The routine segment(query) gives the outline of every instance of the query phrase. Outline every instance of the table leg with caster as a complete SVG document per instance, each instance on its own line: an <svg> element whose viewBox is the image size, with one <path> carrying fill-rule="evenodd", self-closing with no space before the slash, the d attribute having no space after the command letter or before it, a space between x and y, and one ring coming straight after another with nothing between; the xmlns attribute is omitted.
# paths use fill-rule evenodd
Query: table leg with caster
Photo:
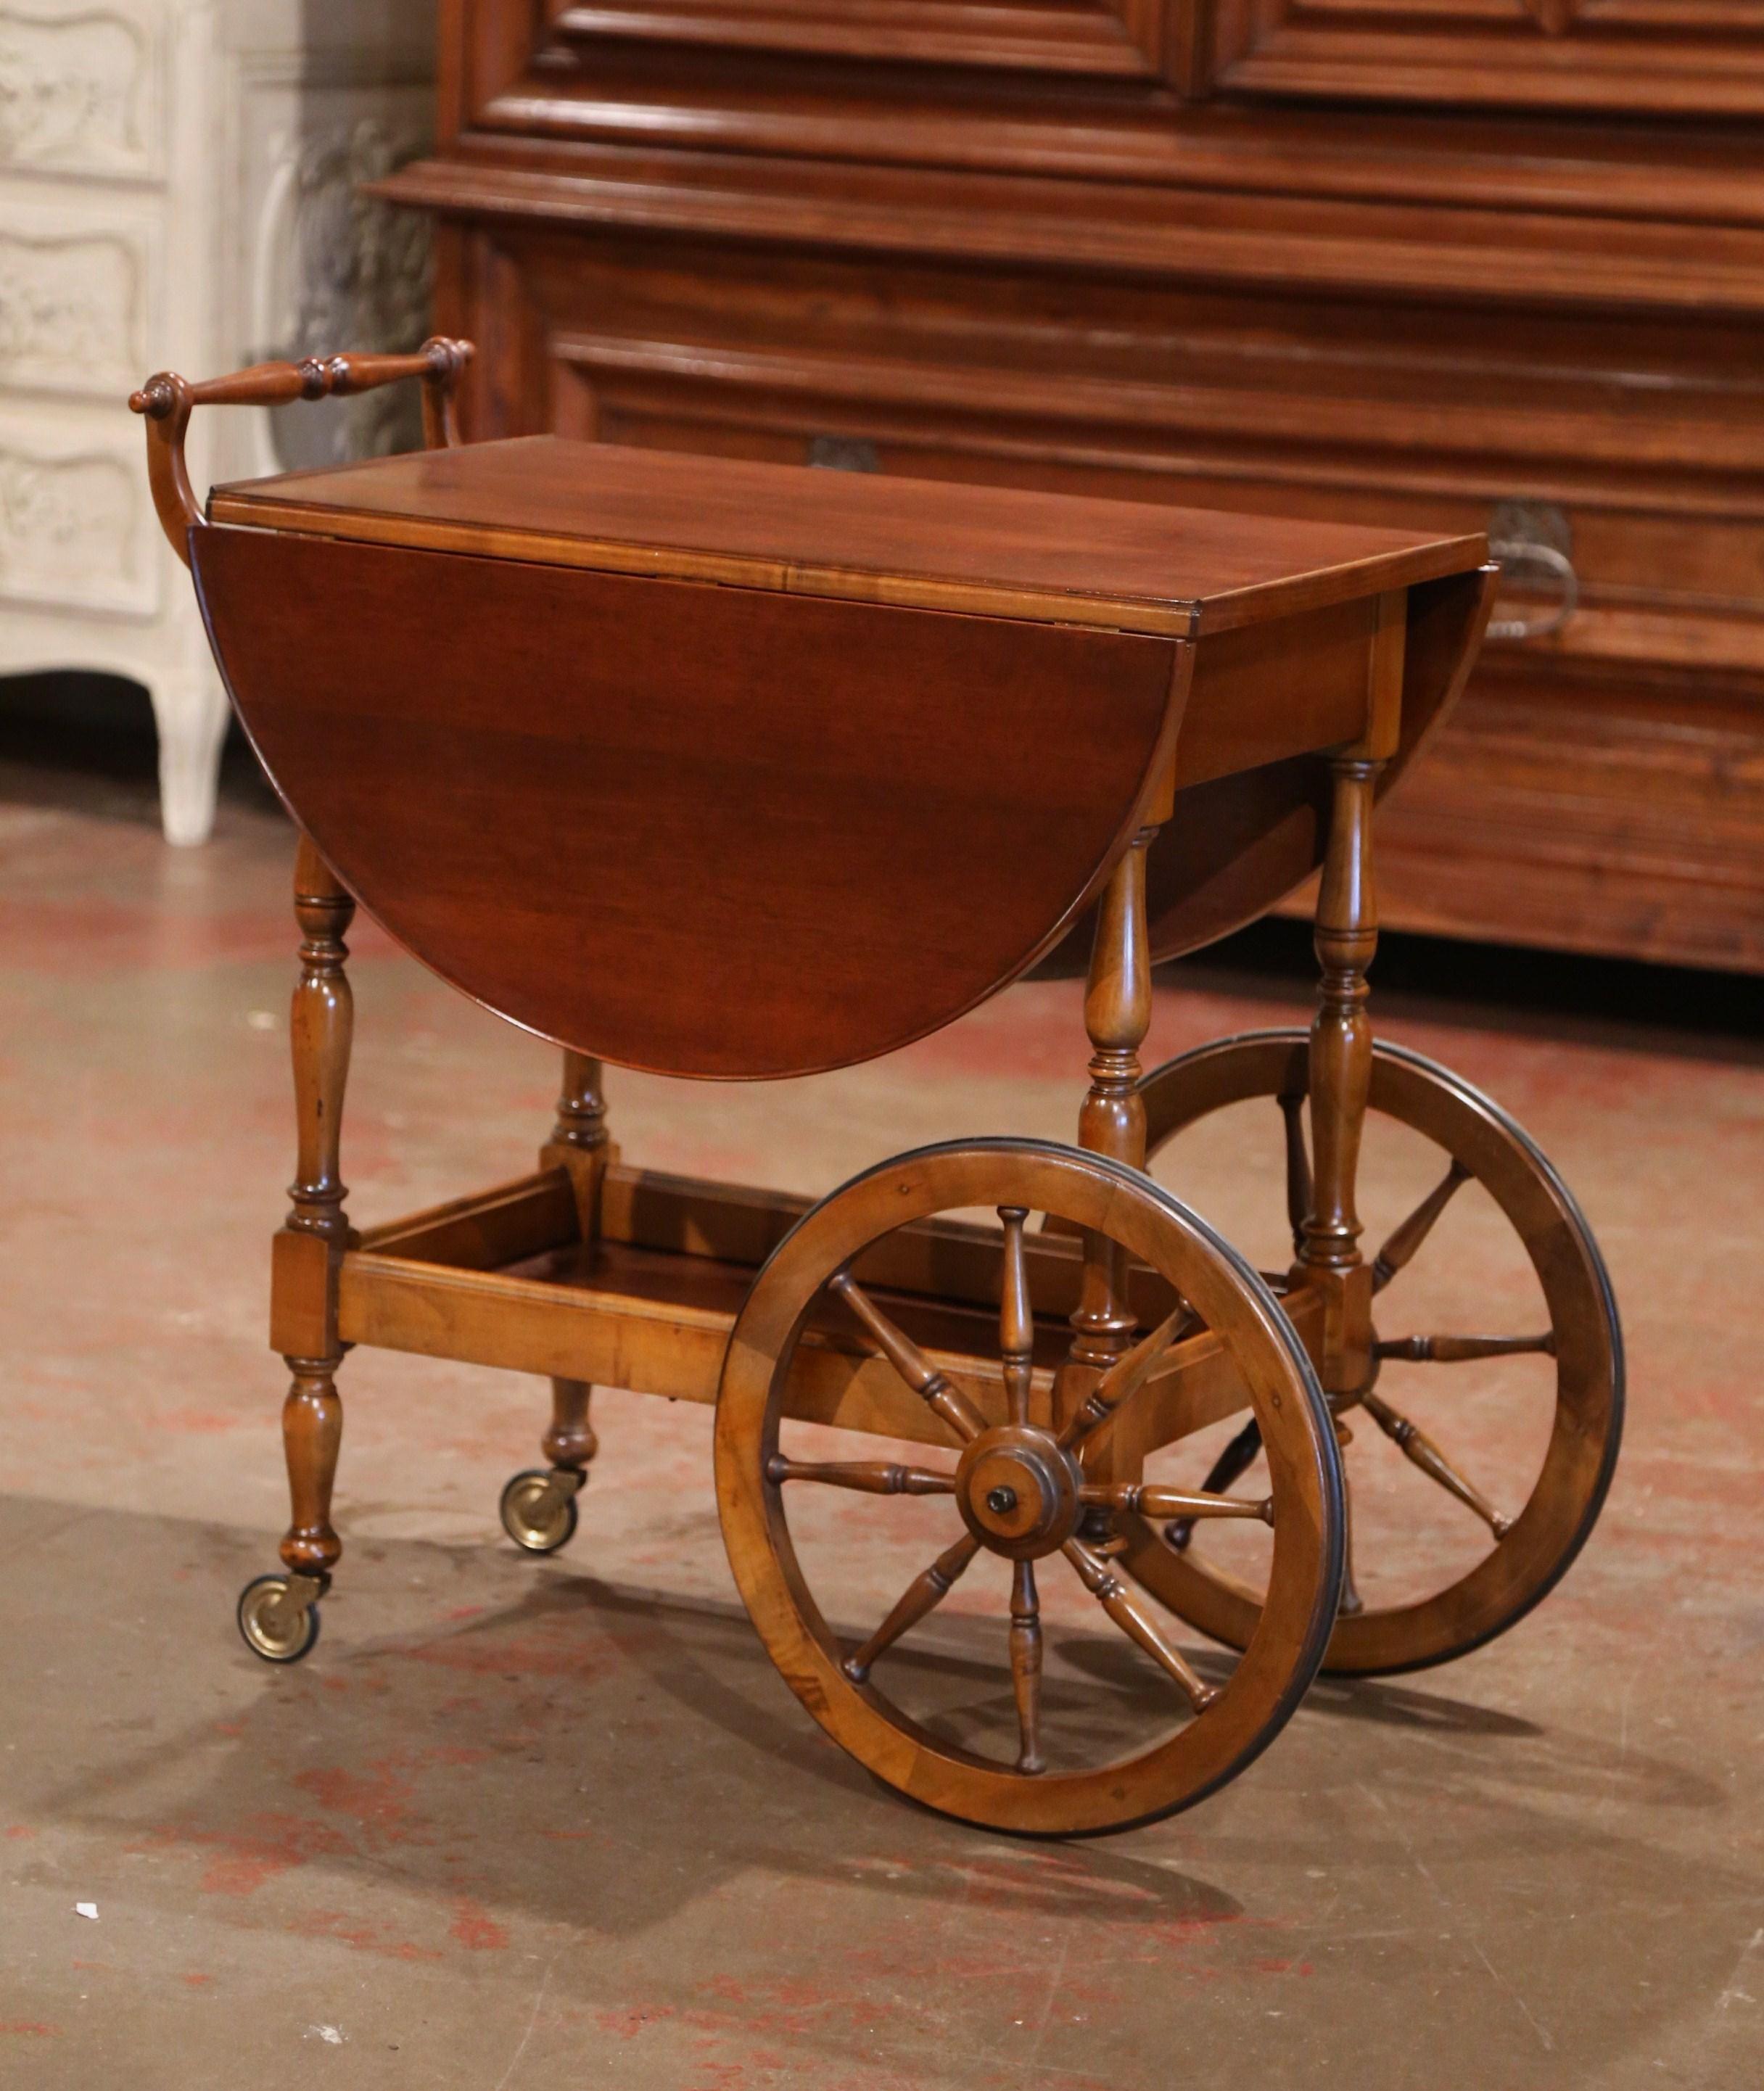
<svg viewBox="0 0 1764 2091"><path fill-rule="evenodd" d="M541 1554L558 1552L574 1537L578 1521L577 1495L587 1484L587 1467L597 1450L597 1438L587 1420L592 1388L587 1382L567 1378L553 1378L553 1421L541 1445L550 1466L516 1473L504 1487L499 1505L502 1524L511 1539L526 1551Z"/></svg>
<svg viewBox="0 0 1764 2091"><path fill-rule="evenodd" d="M505 1533L524 1550L544 1555L559 1551L573 1538L578 1524L577 1495L586 1485L589 1467L598 1449L597 1436L588 1421L592 1384L576 1378L553 1377L553 1419L541 1442L547 1468L518 1472L505 1484L498 1510ZM609 1140L601 1061L566 1049L555 1127L540 1158L542 1167L562 1164L571 1174L583 1239L592 1242L597 1231L601 1179L616 1151Z"/></svg>
<svg viewBox="0 0 1764 2091"><path fill-rule="evenodd" d="M334 1378L343 1351L338 1335L335 1271L351 1237L339 1168L340 1126L352 1038L352 996L345 971L345 935L356 906L308 839L302 837L295 869L294 908L303 933L300 976L291 1008L291 1034L298 1132L298 1159L289 1215L275 1243L272 1337L293 1375L282 1417L292 1517L279 1550L287 1573L258 1577L242 1592L236 1617L247 1645L265 1660L289 1663L308 1653L318 1636L318 1609L342 1550L330 1515L342 1427L342 1409Z"/></svg>

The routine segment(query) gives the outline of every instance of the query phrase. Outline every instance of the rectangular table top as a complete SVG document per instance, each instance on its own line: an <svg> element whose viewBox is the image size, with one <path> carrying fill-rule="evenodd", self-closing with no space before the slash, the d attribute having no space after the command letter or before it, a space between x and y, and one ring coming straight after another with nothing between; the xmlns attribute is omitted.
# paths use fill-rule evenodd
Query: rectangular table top
<svg viewBox="0 0 1764 2091"><path fill-rule="evenodd" d="M364 542L476 554L533 563L1188 638L1375 595L1480 566L1487 554L1482 536L1442 537L1354 525L752 462L537 436L426 451L216 487L209 502L212 521Z"/></svg>

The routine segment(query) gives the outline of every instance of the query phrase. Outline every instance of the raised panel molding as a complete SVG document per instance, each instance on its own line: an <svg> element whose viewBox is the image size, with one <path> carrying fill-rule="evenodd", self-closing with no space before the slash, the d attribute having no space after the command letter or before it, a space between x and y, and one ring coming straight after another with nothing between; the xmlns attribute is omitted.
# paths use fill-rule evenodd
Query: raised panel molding
<svg viewBox="0 0 1764 2091"><path fill-rule="evenodd" d="M1205 73L1215 92L1562 110L1745 117L1764 114L1764 0L1215 0Z"/></svg>
<svg viewBox="0 0 1764 2091"><path fill-rule="evenodd" d="M1732 204L1712 226L1703 171L1663 164L1658 188L1686 197L1700 224L1696 243L1687 246L1680 217L1647 193L1650 168L1630 170L1563 153L1541 170L1536 196L1499 183L1442 210L1429 198L1386 193L1387 171L1331 195L1303 157L1303 147L1285 157L1287 188L1306 178L1310 185L1296 200L1223 181L1151 186L998 180L938 166L934 184L910 170L822 162L806 182L800 162L705 153L646 156L605 147L551 170L436 158L407 169L386 187L397 200L454 214L650 237L661 232L934 258L939 264L1042 264L1068 254L1076 266L1162 280L1221 282L1333 297L1350 291L1504 305L1520 297L1550 307L1623 303L1672 316L1764 313L1764 230L1754 167L1732 184Z"/></svg>
<svg viewBox="0 0 1764 2091"><path fill-rule="evenodd" d="M137 4L67 7L48 0L6 0L0 7L0 168L108 175L151 174L159 162L155 37L152 18Z"/></svg>
<svg viewBox="0 0 1764 2091"><path fill-rule="evenodd" d="M151 607L153 594L153 545L148 531L149 513L133 445L124 455L94 449L50 455L29 440L0 429L0 599L15 604L136 614Z"/></svg>
<svg viewBox="0 0 1764 2091"><path fill-rule="evenodd" d="M0 230L0 382L34 388L88 391L104 380L127 381L141 360L140 323L141 272L140 256L123 237L109 235L35 239Z"/></svg>
<svg viewBox="0 0 1764 2091"><path fill-rule="evenodd" d="M589 0L554 0L549 11L550 30L564 45L611 39L925 66L954 66L1151 80L1163 77L1181 37L1171 37L1173 18L1192 12L1183 0L1052 0L1052 4L1012 4L1012 0L847 0L835 6L804 0L623 0L623 4L589 4Z"/></svg>
<svg viewBox="0 0 1764 2091"><path fill-rule="evenodd" d="M431 135L435 7L428 0L0 0L0 677L75 666L130 677L146 688L158 729L162 813L169 839L196 843L209 832L226 706L188 581L157 529L143 469L140 424L125 410L127 394L156 366L209 377L280 351L412 347L425 330L427 224L353 195L357 180L388 172ZM278 468L269 415L261 410L199 416L191 434L196 484ZM343 418L302 426L299 440L339 442L352 453L398 439L379 407L407 386L340 403ZM279 172L278 209L265 216L265 197ZM281 416L291 435L308 407Z"/></svg>
<svg viewBox="0 0 1764 2091"><path fill-rule="evenodd" d="M891 469L917 476L1000 478L1089 492L1443 528L1480 528L1515 487L1541 491L1571 510L1583 584L1582 609L1555 656L1716 666L1764 678L1758 532L1764 516L1764 418L1741 387L1730 388L1731 412L1663 420L1645 474L1610 410L1611 381L1563 380L1526 405L1502 399L1498 385L1469 390L1449 422L1417 390L1413 360L1365 349L1320 418L1309 357L1299 346L1232 378L1227 338L1184 336L1178 373L1158 379L1078 372L1079 355L1046 373L937 360L934 338L924 360L859 352L835 335L813 347L668 342L589 332L534 309L528 313L552 370L550 425L575 436L806 462L815 438L865 442Z"/></svg>
<svg viewBox="0 0 1764 2091"><path fill-rule="evenodd" d="M1544 636L1491 643L1457 715L1382 822L1381 905L1392 925L1764 970L1764 124L1758 123L1764 0L1187 0L1156 9L885 9L878 0L627 0L619 11L542 0L451 0L442 144L390 188L441 213L437 323L478 340L465 412L474 436L552 429L624 443L1424 528L1478 528L1519 501L1559 508L1581 595L1573 616ZM1021 61L1055 13L1118 67L1124 29L1139 69L1059 72ZM882 38L909 19L968 37L941 67ZM1507 611L1552 606L1514 583ZM1198 44L1197 93L1187 93L1182 52Z"/></svg>

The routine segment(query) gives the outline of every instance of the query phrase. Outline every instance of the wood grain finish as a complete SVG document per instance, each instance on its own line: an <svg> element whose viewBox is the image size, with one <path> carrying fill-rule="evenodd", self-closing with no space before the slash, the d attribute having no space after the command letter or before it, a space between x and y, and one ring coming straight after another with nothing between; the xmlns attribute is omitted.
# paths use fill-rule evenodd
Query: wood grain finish
<svg viewBox="0 0 1764 2091"><path fill-rule="evenodd" d="M431 449L459 443L455 398L457 382L472 353L470 344L433 336L418 353L406 356L343 352L322 359L270 362L193 383L176 373L157 373L129 398L130 409L142 417L146 432L149 484L161 528L179 558L189 564L188 537L205 520L189 478L183 449L192 410L198 405L274 406L356 394L408 378L422 382L425 441Z"/></svg>
<svg viewBox="0 0 1764 2091"><path fill-rule="evenodd" d="M194 535L196 574L218 659L267 770L364 906L429 965L505 1016L587 1054L672 1073L749 1077L803 1072L882 1053L949 1020L1034 962L1076 915L1125 841L1179 727L1188 653L1167 640L211 527Z"/></svg>
<svg viewBox="0 0 1764 2091"><path fill-rule="evenodd" d="M881 65L1054 74L1078 85L1091 77L1243 97L1304 97L1711 116L1754 116L1764 109L1764 10L1753 0L1718 0L1698 8L1677 0L1402 0L1348 7L1330 0L1062 0L1037 7L992 0L845 0L838 6L803 6L788 0L623 0L623 5L572 4L552 10L548 27L553 63L577 51L602 71L608 43L703 50L731 60L754 51Z"/></svg>
<svg viewBox="0 0 1764 2091"><path fill-rule="evenodd" d="M1028 56L1023 9L652 5L564 28L503 0L459 0L446 19L441 144L394 187L439 214L439 313L482 345L467 414L477 435L555 430L679 451L797 463L828 447L895 472L1451 532L1476 531L1515 500L1558 511L1581 586L1580 609L1553 639L1491 643L1443 746L1383 817L1387 925L1718 965L1764 967L1764 796L1754 786L1764 683L1764 410L1754 338L1764 296L1764 146L1755 120L1764 32L1753 4L1391 2L1370 11L1294 1L1055 8L1065 51L1044 65ZM743 44L733 24L765 18L783 44ZM1140 70L1085 71L1080 45Z"/></svg>
<svg viewBox="0 0 1764 2091"><path fill-rule="evenodd" d="M1684 117L1756 117L1764 111L1764 8L1750 0L1697 7L1679 0L1519 0L1511 6L1490 6L1485 0L1424 0L1364 11L1339 8L1320 0L1217 0L1211 15L1210 77L1228 92L1629 112Z"/></svg>
<svg viewBox="0 0 1764 2091"><path fill-rule="evenodd" d="M544 1373L553 1383L546 1468L511 1477L499 1514L516 1546L549 1554L576 1532L597 1382L715 1403L718 1511L735 1580L765 1646L811 1713L878 1776L929 1805L986 1826L1063 1834L1118 1828L1185 1807L1240 1771L1278 1732L1345 1631L1366 1667L1422 1662L1511 1623L1580 1543L1610 1473L1581 1440L1618 1408L1598 1347L1615 1320L1571 1285L1545 1334L1377 1339L1364 1309L1422 1251L1461 1174L1517 1175L1511 1215L1525 1238L1579 1216L1518 1135L1479 1168L1436 1082L1422 1110L1453 1167L1369 1263L1360 1253L1353 1179L1375 1056L1364 1006L1375 929L1369 835L1377 780L1425 737L1460 681L1490 594L1482 539L1415 540L901 481L853 489L777 468L700 468L696 511L681 473L636 455L550 442L359 469L225 494L187 542L215 652L259 751L303 825L295 902L304 936L292 1027L300 1148L271 1322L295 1375L283 1416L294 1520L282 1550L291 1576L248 1584L238 1615L248 1645L277 1662L307 1653L339 1544L328 1512L342 1426L334 1367L352 1342ZM1304 1153L1292 1052L1252 1054L1281 1106L1296 1263L1281 1296L1144 1172L1151 1115L1137 1054L1149 1022L1154 840L1210 791L1261 805L1308 771L1333 780L1317 941L1324 988L1305 1060L1315 1158ZM702 1076L760 1076L843 1064L937 1028L1053 951L1096 897L1085 1022L1093 1052L1076 1149L994 1139L898 1156L801 1213L765 1194L644 1184L609 1144L601 1058ZM558 1119L534 1175L358 1238L347 1223L338 1158L352 1018L343 939L358 894L438 972L566 1048ZM1386 1360L1462 1366L1528 1354L1560 1361L1584 1402L1530 1506L1513 1520L1372 1383ZM1368 1611L1350 1579L1339 1410L1358 1404L1432 1485L1485 1521L1497 1564L1441 1593L1434 1617ZM1012 1566L1005 1640L1017 1734L1003 1760L938 1737L873 1674L984 1551ZM949 1498L964 1527L855 1645L834 1635L809 1589L783 1510L783 1490ZM1154 1713L1141 1739L1048 1747L1037 1564L1065 1567L1187 1709ZM1146 1453L1247 1406L1253 1417L1199 1490L1145 1485ZM791 1458L778 1443L783 1420L945 1446L945 1464ZM1271 1524L1270 1568L1259 1593L1210 1573L1186 1540L1214 1518ZM1225 1683L1201 1678L1142 1589L1242 1652ZM1255 855L1238 819L1186 834L1191 861L1237 873ZM1259 1455L1266 1488L1247 1500L1214 1485ZM1215 648L1187 765L1182 731L1197 667ZM1266 865L1253 863L1229 904L1265 904ZM990 1205L998 1232L946 1216Z"/></svg>
<svg viewBox="0 0 1764 2091"><path fill-rule="evenodd" d="M1181 864L1197 851L1209 879L1244 861L1243 818L1263 839L1227 896L1236 920L1259 913L1315 863L1313 766L1292 755L1360 736L1377 706L1381 620L1415 619L1404 728L1412 746L1461 679L1484 597L1479 539L1416 539L1249 518L719 463L542 439L438 452L219 491L192 546L209 630L243 718L278 787L367 906L428 964L505 1015L582 1051L675 1073L747 1076L800 1072L884 1051L946 1021L1050 951L1099 885L1173 758ZM1194 913L1153 856L1153 958L1194 941ZM1270 792L1298 795L1270 821Z"/></svg>
<svg viewBox="0 0 1764 2091"><path fill-rule="evenodd" d="M307 836L300 836L295 869L295 912L301 930L300 973L291 1004L290 1033L296 1112L297 1169L274 1267L278 1278L295 1278L295 1296L272 1304L273 1341L299 1346L284 1358L292 1376L282 1414L292 1515L279 1549L284 1565L298 1576L327 1576L342 1553L341 1542L330 1521L330 1503L341 1441L342 1408L334 1380L343 1352L336 1301L336 1275L350 1235L339 1166L341 1123L353 1036L353 998L345 969L347 933L356 904ZM321 1287L308 1290L298 1283L307 1272L321 1277Z"/></svg>
<svg viewBox="0 0 1764 2091"><path fill-rule="evenodd" d="M1258 917L1300 886L1322 864L1328 835L1331 787L1328 767L1313 755L1258 761L1254 768L1187 783L1190 747L1204 773L1218 763L1217 734L1264 758L1269 745L1270 689L1313 692L1313 746L1328 746L1351 718L1368 718L1374 700L1373 653L1378 631L1375 604L1360 606L1365 649L1343 662L1339 613L1282 620L1255 633L1234 634L1198 649L1178 762L1173 808L1147 856L1149 942L1154 963L1181 956ZM1398 744L1376 780L1378 798L1388 796L1450 716L1469 675L1494 600L1496 571L1486 568L1408 589ZM1074 975L1085 971L1094 941L1094 916L1088 915L1038 968L1045 975ZM1289 702L1278 731L1291 735L1299 715ZM1245 708L1235 701L1248 688L1257 692Z"/></svg>
<svg viewBox="0 0 1764 2091"><path fill-rule="evenodd" d="M1597 1519L1615 1469L1625 1406L1623 1341L1608 1275L1584 1216L1548 1162L1504 1111L1444 1068L1413 1053L1379 1041L1371 1053L1368 1101L1373 1118L1393 1121L1438 1149L1440 1173L1433 1187L1379 1248L1369 1270L1380 1329L1404 1328L1403 1272L1418 1259L1453 1252L1435 1227L1461 1186L1474 1180L1515 1235L1543 1296L1549 1329L1540 1336L1529 1300L1525 1326L1492 1341L1429 1334L1376 1342L1358 1377L1329 1370L1330 1353L1340 1347L1325 1294L1307 1282L1290 1299L1323 1314L1319 1357L1354 1431L1345 1469L1370 1455L1357 1440L1388 1435L1427 1478L1416 1482L1416 1517L1465 1515L1452 1497L1494 1528L1491 1549L1468 1571L1439 1579L1405 1571L1402 1601L1372 1602L1338 1620L1325 1666L1347 1673L1391 1672L1444 1662L1509 1629L1546 1596L1571 1565ZM1503 1471L1469 1479L1403 1414L1395 1390L1379 1383L1378 1362L1393 1356L1431 1362L1473 1402L1480 1360L1530 1354L1538 1358L1528 1385L1551 1421L1541 1469L1530 1446ZM1154 1155L1216 1110L1262 1098L1271 1123L1279 1097L1303 1093L1310 1080L1311 1041L1304 1032L1287 1029L1224 1040L1171 1061L1147 1076L1143 1091ZM1229 1643L1254 1631L1257 1597L1245 1583L1209 1563L1198 1537L1174 1547L1142 1522L1128 1525L1131 1571L1176 1612ZM1228 1472L1216 1466L1206 1485L1230 1486L1258 1457L1253 1441ZM1358 1396L1376 1429L1352 1414ZM1500 1496L1498 1508L1476 1481Z"/></svg>
<svg viewBox="0 0 1764 2091"><path fill-rule="evenodd" d="M211 636L248 728L283 796L331 850L358 896L418 955L498 1011L583 1050L672 1073L795 1073L887 1050L948 1019L1052 950L1104 873L1173 734L1179 815L1149 859L1152 959L1162 960L1265 912L1320 860L1316 765L1296 754L1358 737L1372 712L1381 606L1408 600L1412 630L1395 775L1461 683L1487 604L1479 539L1404 538L1262 519L734 464L546 440L473 446L218 491L196 552ZM774 1013L709 1020L703 994L761 918L772 929L741 991ZM665 839L645 800L649 770L681 748ZM964 693L929 732L915 694L939 686ZM757 750L743 721L764 705L788 740ZM712 687L684 665L694 653L742 664ZM673 998L638 985L632 957L662 964ZM790 701L778 713L768 660L788 649ZM878 988L891 954L921 1006ZM321 594L337 608L314 640L302 605ZM417 816L411 791L432 776L441 817ZM495 920L500 895L522 894L520 934ZM862 887L860 866L898 857L901 873ZM596 963L562 974L550 955L567 943ZM1087 925L1048 963L1084 964ZM1196 653L1153 644L1154 631L1197 634ZM533 694L517 719L501 696L509 676ZM371 619L384 627L370 671L360 648ZM814 899L829 886L855 911L843 920ZM824 816L823 851L800 853Z"/></svg>
<svg viewBox="0 0 1764 2091"><path fill-rule="evenodd" d="M717 1408L715 1450L718 1511L731 1565L752 1620L785 1679L821 1725L879 1778L931 1808L994 1828L1066 1834L1121 1827L1189 1804L1236 1773L1274 1735L1296 1704L1332 1620L1340 1571L1340 1500L1333 1434L1317 1383L1271 1296L1203 1225L1137 1171L1106 1158L1043 1143L994 1140L931 1147L878 1166L817 1205L766 1266L732 1330ZM917 1579L866 1640L843 1640L823 1615L790 1533L787 1492L774 1464L807 1324L827 1283L896 1226L970 1207L1041 1210L1146 1264L1188 1300L1231 1357L1233 1377L1271 1436L1274 1503L1270 1597L1261 1628L1222 1688L1202 1684L1170 1638L1170 1623L1116 1573L1110 1554L1073 1535L1080 1504L1076 1461L1047 1428L1005 1418L998 1351L990 1356L988 1427L972 1437L964 1420L942 1428L946 1464L965 1442L955 1468L956 1507L968 1528ZM921 1724L892 1650L938 1603L981 1550L1016 1563L1037 1561L1042 1578L1075 1572L1106 1619L1171 1680L1171 1704L1149 1711L1127 1744L1092 1739L1079 1763L1043 1755L1037 1579L1015 1572L999 1640L1010 1661L1018 1746L1003 1759L952 1741ZM869 1508L854 1492L853 1516Z"/></svg>
<svg viewBox="0 0 1764 2091"><path fill-rule="evenodd" d="M294 532L830 597L1193 638L1369 597L1477 567L1486 556L1486 541L1151 507L1148 505L778 468L533 437L216 488L209 507L213 521Z"/></svg>
<svg viewBox="0 0 1764 2091"><path fill-rule="evenodd" d="M608 1384L706 1405L714 1401L731 1327L756 1275L753 1265L609 1244L593 1252L576 1244L488 1270L436 1263L371 1248L347 1252L339 1274L339 1325L345 1341L574 1382ZM921 1443L947 1445L948 1433L887 1364L862 1347L843 1312L817 1321L793 1368L785 1409L793 1417ZM1241 1412L1244 1390L1231 1352L1213 1333L1198 1332L1170 1347L1132 1409L1097 1445L1123 1441L1139 1455ZM920 1333L927 1357L992 1424L1008 1420L997 1361L981 1356L988 1315L916 1300L910 1292L890 1296L890 1311ZM1031 1410L1040 1421L1050 1416L1052 1381L1070 1331L1053 1319L1038 1322ZM1321 1308L1309 1292L1296 1296L1287 1319L1308 1351L1321 1345ZM886 1265L892 1259L886 1244L865 1259Z"/></svg>

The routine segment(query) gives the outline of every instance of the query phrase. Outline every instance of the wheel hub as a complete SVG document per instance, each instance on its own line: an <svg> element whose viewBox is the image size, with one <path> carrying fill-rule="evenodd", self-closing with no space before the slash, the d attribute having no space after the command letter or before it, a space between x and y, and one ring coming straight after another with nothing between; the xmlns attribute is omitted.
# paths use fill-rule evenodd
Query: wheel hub
<svg viewBox="0 0 1764 2091"><path fill-rule="evenodd" d="M1032 1425L1006 1425L987 1430L968 1446L956 1473L956 1499L969 1532L990 1550L1018 1560L1038 1558L1056 1551L1074 1532L1080 1515L1081 1476L1075 1458L1060 1447L1052 1433Z"/></svg>

